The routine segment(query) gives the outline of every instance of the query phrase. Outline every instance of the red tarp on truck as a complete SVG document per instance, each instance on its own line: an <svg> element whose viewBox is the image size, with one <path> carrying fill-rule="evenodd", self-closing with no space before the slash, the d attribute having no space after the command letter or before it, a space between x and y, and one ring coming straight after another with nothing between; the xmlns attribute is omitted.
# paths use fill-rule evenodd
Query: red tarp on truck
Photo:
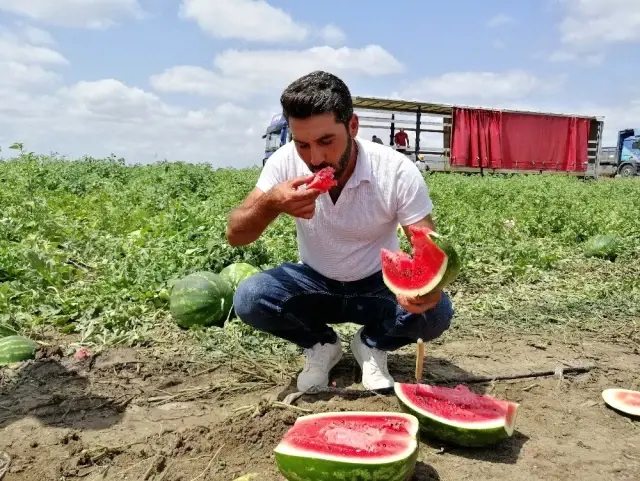
<svg viewBox="0 0 640 481"><path fill-rule="evenodd" d="M576 171L586 171L588 160L588 143L590 120L585 118L556 116L552 115L505 112L481 109L453 108L453 126L451 146L451 166L503 169Z"/></svg>

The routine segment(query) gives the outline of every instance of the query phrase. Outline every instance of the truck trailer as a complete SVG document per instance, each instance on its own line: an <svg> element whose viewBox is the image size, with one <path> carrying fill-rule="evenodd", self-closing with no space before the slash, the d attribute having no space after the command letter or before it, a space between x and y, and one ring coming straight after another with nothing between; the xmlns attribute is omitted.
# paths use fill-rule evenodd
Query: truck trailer
<svg viewBox="0 0 640 481"><path fill-rule="evenodd" d="M568 114L474 107L372 97L354 97L354 105L361 121L361 127L389 131L389 145L393 146L395 131L400 128L415 134L415 140L411 150L414 157L425 162L429 170L446 172L513 173L551 173L581 176L597 176L599 171L598 161L604 122L603 117ZM428 136L429 140L423 141L423 136Z"/></svg>
<svg viewBox="0 0 640 481"><path fill-rule="evenodd" d="M476 173L521 173L562 174L597 178L601 174L635 175L640 173L639 129L628 129L620 132L617 148L602 147L603 117L598 116L473 107L384 98L355 96L353 100L355 110L359 117L362 137L362 129L373 129L379 132L386 131L389 146L393 148L395 135L400 128L415 134L415 140L405 154L431 171ZM292 138L284 117L279 114L273 117L263 137L266 141L263 165L272 153ZM603 154L610 151L613 157Z"/></svg>

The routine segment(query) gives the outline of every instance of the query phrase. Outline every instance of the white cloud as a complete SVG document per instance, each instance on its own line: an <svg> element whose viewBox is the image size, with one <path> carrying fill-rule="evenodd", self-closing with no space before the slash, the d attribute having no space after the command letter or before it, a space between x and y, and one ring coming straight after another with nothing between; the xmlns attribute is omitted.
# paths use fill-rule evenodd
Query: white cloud
<svg viewBox="0 0 640 481"><path fill-rule="evenodd" d="M487 27L492 28L498 27L507 24L513 23L513 18L506 14L502 13L496 15L487 21Z"/></svg>
<svg viewBox="0 0 640 481"><path fill-rule="evenodd" d="M253 42L272 43L297 43L313 39L320 40L329 45L336 46L342 46L347 38L343 30L333 23L323 26L313 25L298 21L283 9L273 6L265 0L182 0L179 12L180 17L196 22L203 31L216 38L229 39L240 39Z"/></svg>
<svg viewBox="0 0 640 481"><path fill-rule="evenodd" d="M201 29L215 37L229 39L241 39L260 42L299 42L305 40L309 35L309 28L297 22L287 13L281 9L272 6L264 0L182 0L180 11L181 17L195 21Z"/></svg>
<svg viewBox="0 0 640 481"><path fill-rule="evenodd" d="M336 49L328 46L316 47L306 50L253 50L249 51L227 50L215 57L214 62L215 71L196 66L175 66L151 77L150 82L154 89L161 92L176 92L191 93L219 98L246 99L255 95L268 95L274 90L281 89L296 78L317 69L326 70L341 76L355 76L375 77L399 73L404 70L403 65L382 47L375 45L370 45L360 49L344 47Z"/></svg>
<svg viewBox="0 0 640 481"><path fill-rule="evenodd" d="M552 91L562 86L563 78L542 78L530 73L518 70L503 72L453 72L434 77L427 77L403 87L398 95L402 97L422 100L427 99L438 101L457 103L476 102L489 102L510 101L524 98L534 93L546 91Z"/></svg>
<svg viewBox="0 0 640 481"><path fill-rule="evenodd" d="M574 62L581 62L586 65L591 66L598 66L602 64L605 58L603 54L599 53L595 54L581 54L564 50L556 50L549 56L548 60L553 63Z"/></svg>
<svg viewBox="0 0 640 481"><path fill-rule="evenodd" d="M0 60L20 62L26 64L40 64L67 65L68 61L62 54L50 48L36 45L22 41L15 33L4 32L0 34Z"/></svg>
<svg viewBox="0 0 640 481"><path fill-rule="evenodd" d="M23 92L39 87L53 87L61 81L61 77L56 73L47 69L69 65L68 60L60 53L50 48L37 45L20 37L20 33L24 37L29 37L29 30L22 30L14 31L4 28L0 32L0 85L0 91L6 94L19 87ZM54 40L49 37L43 36L48 33L41 30L37 36L39 40L45 39ZM4 105L0 105L1 110Z"/></svg>
<svg viewBox="0 0 640 481"><path fill-rule="evenodd" d="M82 155L105 156L113 152L133 162L145 162L164 159L211 162L216 165L248 166L262 161L262 134L273 112L259 108L244 109L225 102L197 109L191 109L169 104L153 93L134 86L128 86L115 79L104 79L92 82L84 81L65 86L62 78L54 69L67 66L68 62L61 54L52 49L35 45L29 41L24 29L15 31L3 29L0 33L0 146L3 150L0 155L7 155L7 145L17 141L25 143L27 149L39 152L55 151L75 157ZM34 40L45 38L41 35Z"/></svg>
<svg viewBox="0 0 640 481"><path fill-rule="evenodd" d="M46 151L51 150L74 156L84 155L105 156L113 152L131 162L147 162L164 159L209 162L215 165L241 167L260 163L262 159L261 135L273 112L258 109L248 110L226 103L211 107L192 110L168 104L154 94L136 87L128 86L115 79L104 79L93 82L81 82L55 90L48 94L4 97L0 88L0 130L4 138L0 137L3 146L14 141L24 142L29 150Z"/></svg>
<svg viewBox="0 0 640 481"><path fill-rule="evenodd" d="M23 29L23 34L28 41L33 44L38 45L55 45L56 42L49 32L39 28L27 25Z"/></svg>
<svg viewBox="0 0 640 481"><path fill-rule="evenodd" d="M0 0L0 11L6 11L14 14L21 15L36 21L66 27L75 27L95 29L104 29L116 24L118 20L131 17L138 18L142 15L142 9L137 0Z"/></svg>
<svg viewBox="0 0 640 481"><path fill-rule="evenodd" d="M602 44L640 41L640 2L636 0L561 0L566 9L566 16L560 25L561 39L564 44L579 48L600 48Z"/></svg>
<svg viewBox="0 0 640 481"><path fill-rule="evenodd" d="M7 60L0 60L0 71L3 73L0 76L0 90L11 88L20 88L24 90L37 86L52 85L58 83L61 79L59 75L53 72L46 70L38 65L27 65L23 63ZM2 105L0 105L0 112L2 109Z"/></svg>
<svg viewBox="0 0 640 481"><path fill-rule="evenodd" d="M346 40L346 34L337 26L333 24L328 24L322 29L320 33L320 37L329 45L343 45Z"/></svg>

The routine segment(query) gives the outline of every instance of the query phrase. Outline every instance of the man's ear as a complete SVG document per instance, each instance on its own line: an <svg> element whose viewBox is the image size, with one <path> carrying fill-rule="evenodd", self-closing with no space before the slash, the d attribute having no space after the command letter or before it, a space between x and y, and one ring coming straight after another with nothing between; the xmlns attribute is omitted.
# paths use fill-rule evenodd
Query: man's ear
<svg viewBox="0 0 640 481"><path fill-rule="evenodd" d="M354 113L351 118L349 122L349 132L351 136L351 137L355 137L358 134L359 130L359 120L358 115Z"/></svg>

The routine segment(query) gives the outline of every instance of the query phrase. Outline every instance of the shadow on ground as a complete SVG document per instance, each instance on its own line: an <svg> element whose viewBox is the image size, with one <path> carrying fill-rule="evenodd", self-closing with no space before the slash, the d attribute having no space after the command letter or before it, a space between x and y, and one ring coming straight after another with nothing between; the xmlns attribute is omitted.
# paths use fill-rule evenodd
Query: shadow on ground
<svg viewBox="0 0 640 481"><path fill-rule="evenodd" d="M120 390L116 388L110 391L117 397L103 396L91 392L88 379L79 373L89 364L66 359L62 361L49 358L27 362L15 369L5 369L0 372L0 429L26 417L33 417L43 424L49 426L91 430L107 428L119 422L130 399L123 399Z"/></svg>
<svg viewBox="0 0 640 481"><path fill-rule="evenodd" d="M416 465L415 471L409 481L440 481L441 479L438 473L433 466L428 465L421 461L418 461Z"/></svg>
<svg viewBox="0 0 640 481"><path fill-rule="evenodd" d="M421 443L435 450L442 450L444 456L451 455L473 460L481 461L498 464L516 464L519 458L522 447L529 439L529 437L516 430L511 437L497 444L491 446L471 448L472 447L463 447L451 446L436 440L430 440L421 435Z"/></svg>
<svg viewBox="0 0 640 481"><path fill-rule="evenodd" d="M316 400L326 401L331 398L337 396L347 397L351 396L355 397L372 396L376 393L363 391L361 380L361 369L351 353L345 353L342 359L330 373L330 383L335 389L328 389L322 393L304 396L305 402L312 402ZM425 360L421 382L428 384L448 385L452 387L474 377L473 373L464 370L446 359L429 356ZM415 354L390 354L388 358L389 372L397 382L408 383L415 383ZM287 395L297 391L296 382L298 372L291 379L287 387L279 393L278 399L282 401ZM483 394L487 391L485 384L470 384L469 388L479 394ZM377 392L382 395L393 395L393 389L388 389ZM359 390L358 394L352 390Z"/></svg>

